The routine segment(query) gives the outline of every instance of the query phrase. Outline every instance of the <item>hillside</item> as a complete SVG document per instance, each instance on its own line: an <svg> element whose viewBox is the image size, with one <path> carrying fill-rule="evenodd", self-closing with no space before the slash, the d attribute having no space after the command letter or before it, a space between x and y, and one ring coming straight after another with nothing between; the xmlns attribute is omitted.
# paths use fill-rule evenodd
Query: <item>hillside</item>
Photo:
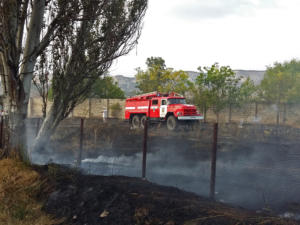
<svg viewBox="0 0 300 225"><path fill-rule="evenodd" d="M135 94L138 90L136 87L136 84L135 77L127 77L123 75L115 75L117 76L113 76L114 80L118 82L119 87L124 91L126 96L131 96ZM238 76L250 77L254 82L257 86L260 82L263 78L265 71L244 70L234 70ZM32 83L32 87L30 97L38 97L40 96L36 87ZM196 77L198 76L198 72L192 71L185 71L187 72L189 76L191 81L195 81ZM0 84L0 96L3 95L3 90Z"/></svg>

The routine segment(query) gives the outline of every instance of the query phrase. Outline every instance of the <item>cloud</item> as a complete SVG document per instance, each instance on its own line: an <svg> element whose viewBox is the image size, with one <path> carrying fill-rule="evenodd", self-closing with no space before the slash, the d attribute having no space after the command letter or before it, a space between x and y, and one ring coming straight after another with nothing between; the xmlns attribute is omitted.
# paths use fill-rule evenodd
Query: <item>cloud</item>
<svg viewBox="0 0 300 225"><path fill-rule="evenodd" d="M171 9L173 15L177 17L188 19L196 20L201 19L214 19L223 18L229 16L245 16L254 14L257 10L271 8L276 8L277 4L277 0L225 0L227 1L221 0L212 0L208 1L202 0L185 0L183 4L183 1L177 2L178 4Z"/></svg>

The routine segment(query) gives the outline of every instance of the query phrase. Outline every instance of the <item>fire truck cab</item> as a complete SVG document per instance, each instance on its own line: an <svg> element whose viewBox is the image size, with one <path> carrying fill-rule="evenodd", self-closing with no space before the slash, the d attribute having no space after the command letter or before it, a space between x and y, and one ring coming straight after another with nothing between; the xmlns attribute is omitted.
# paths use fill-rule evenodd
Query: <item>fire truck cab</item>
<svg viewBox="0 0 300 225"><path fill-rule="evenodd" d="M203 116L198 113L195 106L186 104L185 98L177 93L164 94L157 92L153 92L144 94L131 97L126 99L125 110L125 119L129 121L134 129L145 126L144 124L148 117L151 122L166 122L169 130L175 130L179 123L186 124L191 124L203 119Z"/></svg>

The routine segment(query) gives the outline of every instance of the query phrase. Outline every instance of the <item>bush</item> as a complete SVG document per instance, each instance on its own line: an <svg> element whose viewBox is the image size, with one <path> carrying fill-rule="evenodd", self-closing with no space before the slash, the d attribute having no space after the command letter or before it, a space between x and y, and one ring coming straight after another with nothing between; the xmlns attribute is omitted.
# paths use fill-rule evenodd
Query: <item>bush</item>
<svg viewBox="0 0 300 225"><path fill-rule="evenodd" d="M122 108L120 104L121 103L116 102L118 103L114 103L111 107L110 106L111 112L112 117L119 118L121 117Z"/></svg>

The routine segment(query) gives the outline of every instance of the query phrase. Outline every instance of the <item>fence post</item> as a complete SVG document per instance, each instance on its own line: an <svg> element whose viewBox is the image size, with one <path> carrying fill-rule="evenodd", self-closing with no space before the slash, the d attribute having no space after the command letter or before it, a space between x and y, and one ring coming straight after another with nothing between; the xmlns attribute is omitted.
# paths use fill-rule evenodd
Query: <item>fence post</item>
<svg viewBox="0 0 300 225"><path fill-rule="evenodd" d="M257 119L258 115L258 104L259 103L255 102L255 119Z"/></svg>
<svg viewBox="0 0 300 225"><path fill-rule="evenodd" d="M144 134L143 147L143 151L142 168L142 178L145 179L146 179L146 165L147 151L147 147L148 131L148 119L149 121L148 117L146 121L145 120L144 129Z"/></svg>
<svg viewBox="0 0 300 225"><path fill-rule="evenodd" d="M39 131L40 125L40 118L38 118L37 121L36 134L37 137Z"/></svg>
<svg viewBox="0 0 300 225"><path fill-rule="evenodd" d="M210 187L210 198L213 200L215 200L215 187L216 169L216 162L217 154L218 132L218 123L216 123L214 124L213 137L213 142L211 156L211 170Z"/></svg>
<svg viewBox="0 0 300 225"><path fill-rule="evenodd" d="M89 106L88 111L89 116L87 117L91 118L92 106L91 98L89 98L88 101Z"/></svg>
<svg viewBox="0 0 300 225"><path fill-rule="evenodd" d="M1 116L0 127L0 148L3 148L3 116Z"/></svg>
<svg viewBox="0 0 300 225"><path fill-rule="evenodd" d="M110 111L109 106L110 104L110 100L111 99L107 98L107 119L111 118L110 117L110 113L109 115Z"/></svg>
<svg viewBox="0 0 300 225"><path fill-rule="evenodd" d="M82 154L83 144L83 137L84 133L83 135L84 123L84 118L80 118L80 144L79 153L77 161L77 166L80 167L81 163Z"/></svg>

